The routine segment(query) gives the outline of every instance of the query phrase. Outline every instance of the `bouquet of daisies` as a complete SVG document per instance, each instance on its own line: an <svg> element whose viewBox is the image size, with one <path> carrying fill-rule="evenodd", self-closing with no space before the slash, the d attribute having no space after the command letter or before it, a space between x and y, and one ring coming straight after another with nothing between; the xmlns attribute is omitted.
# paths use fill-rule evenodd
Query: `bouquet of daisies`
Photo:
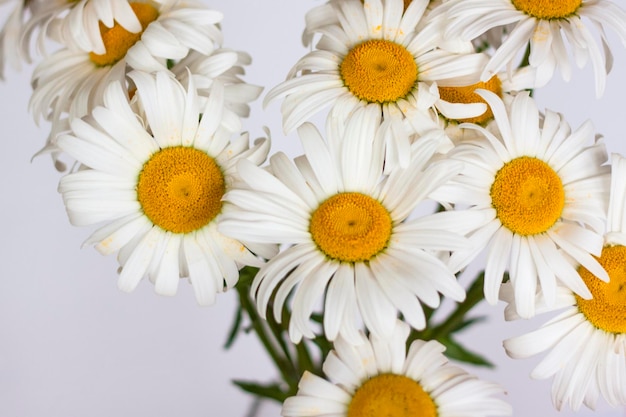
<svg viewBox="0 0 626 417"><path fill-rule="evenodd" d="M33 73L30 109L36 122L47 121L51 130L37 155L50 155L55 167L64 173L58 185L71 225L98 227L85 241L103 254L117 254L120 290L131 292L147 277L159 295L175 295L181 278L190 281L199 305L213 305L219 292L237 291L239 306L228 342L232 343L248 322L277 367L279 382L236 381L240 387L254 395L282 402L282 416L406 417L418 415L433 417L504 416L513 414L502 386L481 380L447 360L486 365L489 361L455 340L454 335L476 321L467 314L478 302L506 302L505 319L527 319L550 311L559 314L537 330L503 341L508 356L519 359L547 352L531 376L551 379L554 408L594 407L600 397L613 406L626 405L626 160L609 152L589 121L574 130L559 112L538 108L531 93L549 82L557 71L568 81L574 65L593 67L596 95L602 95L613 60L605 31L612 30L626 47L626 12L610 0L328 0L308 11L302 41L309 50L263 98L266 107L280 101L284 132L297 131L304 153L293 159L281 152L271 153L269 133L252 141L241 125L263 88L242 80L250 55L222 47L221 13L200 2L172 0L19 0L0 33L0 69L34 59L33 43L42 55ZM460 282L459 275L470 267L481 271L468 283ZM439 309L444 298L455 302L449 312Z"/></svg>

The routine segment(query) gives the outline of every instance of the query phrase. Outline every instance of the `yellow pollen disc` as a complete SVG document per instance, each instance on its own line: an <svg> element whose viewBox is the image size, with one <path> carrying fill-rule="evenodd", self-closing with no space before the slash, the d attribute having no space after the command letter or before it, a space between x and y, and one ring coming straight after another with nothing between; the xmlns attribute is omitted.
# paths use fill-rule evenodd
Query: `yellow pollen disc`
<svg viewBox="0 0 626 417"><path fill-rule="evenodd" d="M608 283L603 282L583 267L579 267L579 273L594 297L588 301L576 295L578 308L591 324L609 333L626 333L626 247L619 245L603 248L601 255L598 260L607 272L610 278Z"/></svg>
<svg viewBox="0 0 626 417"><path fill-rule="evenodd" d="M513 232L522 235L532 235L545 232L560 218L565 202L565 194L561 180L557 173L546 163L536 158L528 157L519 157L505 164L497 173L490 191L493 206L496 210L497 216L504 226Z"/></svg>
<svg viewBox="0 0 626 417"><path fill-rule="evenodd" d="M387 374L380 374L366 381L354 394L348 408L347 417L438 417L436 405L430 396L419 383L403 375Z"/></svg>
<svg viewBox="0 0 626 417"><path fill-rule="evenodd" d="M566 18L572 15L577 11L583 0L511 0L511 2L515 8L535 18L545 20Z"/></svg>
<svg viewBox="0 0 626 417"><path fill-rule="evenodd" d="M441 99L451 103L463 103L467 104L472 103L483 103L487 104L485 100L477 94L475 92L476 89L485 89L495 93L501 98L502 94L501 81L496 75L486 82L480 82L468 86L458 87L438 87ZM460 123L468 122L469 123L483 124L493 118L493 114L488 105L486 112L481 115L472 118L458 119L457 121Z"/></svg>
<svg viewBox="0 0 626 417"><path fill-rule="evenodd" d="M345 57L340 66L340 70L343 81L352 94L362 100L379 103L394 102L405 97L412 91L416 84L418 75L418 69L414 58L410 52L402 46L393 42L384 40L368 40L352 48Z"/></svg>
<svg viewBox="0 0 626 417"><path fill-rule="evenodd" d="M150 4L144 3L129 3L140 22L142 27L142 31L138 33L132 33L120 26L117 22L110 29L100 22L100 30L103 42L106 50L106 54L98 55L92 52L89 56L92 62L99 66L109 66L114 64L126 56L127 52L136 42L140 40L143 32L149 24L157 19L158 15L158 10Z"/></svg>
<svg viewBox="0 0 626 417"><path fill-rule="evenodd" d="M146 216L156 225L165 230L175 233L189 233L206 225L220 213L222 205L221 199L225 192L225 183L223 174L214 159L198 149L179 146L165 148L154 154L144 165L139 177L137 187L137 197Z"/></svg>
<svg viewBox="0 0 626 417"><path fill-rule="evenodd" d="M313 240L324 254L333 259L345 262L361 262L369 260L384 249L388 244L392 230L392 221L388 211L376 200L366 195L358 193L341 193L333 196L322 203L313 213L310 220L310 232Z"/></svg>

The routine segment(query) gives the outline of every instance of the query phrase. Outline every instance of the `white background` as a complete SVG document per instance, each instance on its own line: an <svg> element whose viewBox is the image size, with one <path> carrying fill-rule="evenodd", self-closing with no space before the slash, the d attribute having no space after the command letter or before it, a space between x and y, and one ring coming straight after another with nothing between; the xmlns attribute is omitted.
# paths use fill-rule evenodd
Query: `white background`
<svg viewBox="0 0 626 417"><path fill-rule="evenodd" d="M27 110L32 67L24 67L21 72L9 71L0 88L0 219L2 227L0 238L0 417L117 417L146 416L155 417L246 416L252 400L229 382L232 378L266 381L277 375L253 335L240 338L230 352L222 349L235 307L235 292L222 295L214 307L198 308L189 285L181 285L177 297L167 298L154 295L152 285L144 281L132 295L117 291L115 257L103 257L90 247L81 249L81 244L91 231L70 226L56 187L60 177L46 156L30 161L32 155L43 145L48 126L36 127ZM314 0L213 0L206 3L224 12L225 46L249 52L254 57L245 80L269 87L281 82L291 65L306 52L300 41L305 11L320 3ZM538 326L543 318L527 323L502 323L502 307L479 306L477 313L490 315L487 322L464 333L461 339L499 365L495 370L473 370L483 378L500 382L506 389L516 416L593 416L586 408L575 414L568 410L557 413L551 406L548 381L531 381L528 374L538 359L514 361L505 356L500 341ZM613 42L617 62L603 99L595 100L591 70L575 71L573 81L567 85L558 78L536 94L541 109L546 107L564 113L573 128L590 118L605 137L610 151L625 153L623 125L626 115L624 104L626 55L621 44ZM278 102L263 110L257 102L245 127L255 136L262 135L261 125L268 125L273 133L273 151L287 149L291 156L301 153L297 136L282 134ZM625 416L624 410L613 410L601 402L599 416ZM279 416L278 405L263 404L259 416ZM0 8L0 22L9 13Z"/></svg>

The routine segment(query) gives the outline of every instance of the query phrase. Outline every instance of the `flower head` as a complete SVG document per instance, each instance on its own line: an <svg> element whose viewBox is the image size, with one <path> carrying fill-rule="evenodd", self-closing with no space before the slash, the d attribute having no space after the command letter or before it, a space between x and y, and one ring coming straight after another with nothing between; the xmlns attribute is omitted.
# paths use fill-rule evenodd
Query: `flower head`
<svg viewBox="0 0 626 417"><path fill-rule="evenodd" d="M246 159L252 164L262 164L269 149L269 141L262 139L249 149L247 134L231 141L229 132L220 127L219 120L223 111L223 85L214 83L211 97L204 108L200 108L193 82L187 92L169 73L159 72L154 76L134 71L130 76L137 88L135 96L140 103L141 115L132 109L125 90L119 83L112 83L104 92L104 106L97 107L89 118L71 120L72 133L59 137L58 146L82 164L85 168L64 176L59 185L71 223L79 226L105 223L88 238L86 244L94 244L103 255L119 251L118 259L122 267L118 284L122 290L132 291L144 276L149 276L158 294L173 295L176 291L180 277L190 277L199 304L212 304L215 294L233 286L238 280L238 269L242 264L261 265L255 254L267 257L274 255L273 249L266 245L253 245L249 247L218 232L217 227L221 218L231 207L221 199L237 180L235 165L238 160Z"/></svg>
<svg viewBox="0 0 626 417"><path fill-rule="evenodd" d="M375 105L384 116L384 120L400 124L387 142L387 159L389 165L399 161L403 167L407 165L410 144L409 135L418 131L422 116L430 117L433 110L444 113L454 107L454 118L477 116L485 111L485 105L481 103L466 104L446 107L438 95L437 86L462 86L477 82L479 73L488 59L483 54L451 52L440 47L439 26L426 24L424 18L429 0L413 0L405 10L402 0L369 1L347 0L328 2L308 15L305 39L315 32L322 35L315 49L297 62L288 75L288 79L271 90L265 97L265 104L279 98L284 98L282 106L284 131L291 131L330 104L329 117L344 121L358 108Z"/></svg>
<svg viewBox="0 0 626 417"><path fill-rule="evenodd" d="M330 124L327 143L311 124L304 124L298 130L306 155L295 159L295 166L281 153L273 156L267 171L243 162L238 166L245 185L226 194L225 200L237 206L237 210L225 216L219 228L223 233L244 241L285 244L285 250L267 262L256 275L252 289L260 313L264 316L271 301L275 318L280 321L282 308L289 294L294 290L292 317L289 323L290 338L294 341L315 336L308 320L324 293L324 329L327 339L334 340L340 332L351 338L356 332L355 315L360 316L367 327L376 335L388 335L399 311L415 328L424 328L425 318L419 300L433 308L439 305L439 292L458 301L464 298L464 291L442 261L436 256L438 251L449 251L467 246L465 240L444 228L447 220L437 214L409 219L409 215L432 191L458 172L461 167L454 161L429 162L439 144L436 139L423 138L413 146L411 161L406 169L398 167L383 178L384 155L379 111L375 105L357 112L347 125Z"/></svg>
<svg viewBox="0 0 626 417"><path fill-rule="evenodd" d="M105 53L104 45L101 35L101 27L112 28L115 22L120 26L133 33L137 33L143 30L140 23L127 0L19 0L0 32L0 42L3 52L0 56L0 76L6 61L15 68L19 69L21 61L31 62L31 41L34 34L38 33L37 46L39 50L44 51L47 41L46 36L61 43L75 45L88 52L95 51L100 54Z"/></svg>
<svg viewBox="0 0 626 417"><path fill-rule="evenodd" d="M449 364L443 353L445 349L438 341L413 340L407 352L406 343L410 328L400 321L394 327L390 337L385 339L370 335L369 339L360 333L358 344L352 344L340 337L336 342L335 348L327 357L323 365L327 380L306 371L300 381L297 395L289 398L283 404L282 415L286 417L318 417L331 415L339 417L374 417L383 416L406 417L420 416L429 417L457 417L506 416L512 413L510 405L495 396L504 394L502 388L494 384L480 380L457 367Z"/></svg>
<svg viewBox="0 0 626 417"><path fill-rule="evenodd" d="M446 11L447 26L444 33L444 37L472 40L496 27L515 24L501 45L497 48L482 74L481 80L486 81L506 66L516 66L516 61L529 45L529 65L537 69L536 87L543 86L551 79L556 68L559 68L564 79L569 80L571 74L570 59L567 51L566 40L573 51L578 67L591 61L595 76L596 95L601 95L605 89L606 75L611 70L612 58L604 30L607 26L617 33L624 46L626 46L626 12L610 0L487 0L476 2L461 0L451 0L442 6ZM596 42L590 28L596 28L601 35L602 49Z"/></svg>
<svg viewBox="0 0 626 417"><path fill-rule="evenodd" d="M553 377L552 399L556 408L560 409L566 404L576 411L582 403L593 409L600 395L612 406L626 405L626 385L623 380L626 369L626 301L626 223L624 217L626 202L626 161L622 156L614 154L612 160L611 193L605 243L598 260L610 278L608 282L599 279L585 267L579 266L578 271L593 297L586 299L563 287L557 288L556 302L549 306L542 291L537 293L537 302L542 312L560 311L559 315L535 331L505 340L504 345L507 352L512 358L524 358L546 351L550 351L531 373L531 377L539 379ZM502 298L510 304L505 311L507 319L516 319L514 298L509 287L503 287Z"/></svg>
<svg viewBox="0 0 626 417"><path fill-rule="evenodd" d="M436 192L432 197L456 205L459 210L455 211L461 218L466 215L483 216L466 222L466 230L474 244L473 249L454 253L449 260L453 271L460 271L483 249L488 248L485 276L485 298L492 304L497 303L500 284L507 269L514 287L518 313L527 318L534 314L535 293L538 286L545 290L547 300L554 300L557 282L564 285L586 298L592 296L575 269L567 260L571 257L604 280L608 279L606 273L593 257L600 254L608 193L608 167L603 165L607 158L605 147L601 142L594 142L593 128L588 122L572 133L561 116L548 110L541 118L534 101L527 93L517 94L508 109L495 94L483 90L478 93L487 101L494 114L498 135L478 125L466 124L460 126L478 131L483 137L460 144L448 156L465 163L462 174Z"/></svg>

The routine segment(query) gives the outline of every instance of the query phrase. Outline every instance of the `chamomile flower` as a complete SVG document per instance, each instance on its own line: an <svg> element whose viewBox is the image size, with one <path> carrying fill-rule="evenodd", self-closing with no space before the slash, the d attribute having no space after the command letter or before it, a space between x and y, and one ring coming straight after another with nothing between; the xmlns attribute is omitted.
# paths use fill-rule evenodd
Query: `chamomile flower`
<svg viewBox="0 0 626 417"><path fill-rule="evenodd" d="M378 335L389 335L399 311L413 327L424 328L426 322L420 301L432 307L439 306L439 292L455 300L464 300L465 294L455 277L436 255L438 250L448 251L467 247L466 239L444 229L446 218L438 214L408 219L409 215L431 192L460 170L460 165L453 161L429 162L438 145L437 139L423 137L413 147L411 162L405 170L399 167L382 179L384 161L379 109L373 105L356 112L347 125L330 124L327 144L311 124L303 124L298 130L306 154L296 159L295 167L282 152L271 157L269 172L244 161L238 166L245 185L226 193L225 200L238 208L224 216L219 228L223 233L243 241L284 244L285 249L265 264L256 275L251 290L263 318L271 301L275 318L280 322L283 305L292 291L289 335L294 342L315 336L309 320L320 298L324 298L324 333L329 340L333 340L341 333L354 338L360 316L368 329Z"/></svg>
<svg viewBox="0 0 626 417"><path fill-rule="evenodd" d="M507 353L514 358L525 358L546 351L550 351L531 373L531 377L541 379L553 377L552 397L555 408L560 409L566 404L576 411L582 403L593 409L600 395L612 406L626 405L626 294L623 290L626 285L626 179L626 161L621 155L613 155L612 162L611 193L604 248L598 260L608 273L611 280L607 283L598 279L584 267L579 268L580 275L589 288L593 299L584 299L565 288L558 288L557 301L551 306L546 306L543 294L538 293L537 300L544 311L562 311L559 315L535 331L506 340L504 344ZM501 297L510 304L505 311L507 319L517 318L514 312L515 303L509 289L505 287Z"/></svg>
<svg viewBox="0 0 626 417"><path fill-rule="evenodd" d="M90 118L71 120L72 134L60 136L57 146L83 164L84 168L63 177L59 185L71 223L78 226L106 223L87 239L86 244L93 244L103 254L117 253L121 268L118 284L123 291L132 291L145 275L154 282L156 292L165 295L175 295L180 277L189 277L199 303L205 305L213 303L216 294L235 285L239 276L237 268L244 264L261 265L255 254L266 257L274 255L273 248L266 245L247 246L218 232L217 225L231 207L221 199L237 180L235 163L244 158L252 164L262 164L269 149L269 140L259 140L249 149L247 134L231 141L229 133L220 128L220 119L223 109L223 87L217 82L205 107L200 109L194 86L190 85L187 92L169 73L159 72L154 76L141 72L129 74L137 88L135 99L141 101L142 115L133 111L126 92L119 82L112 83L104 92L104 106L95 108Z"/></svg>
<svg viewBox="0 0 626 417"><path fill-rule="evenodd" d="M447 11L447 27L443 36L471 40L495 27L516 24L492 56L481 77L482 82L488 80L491 76L507 66L517 66L515 61L530 44L529 65L537 69L536 87L544 86L552 77L558 66L564 79L568 81L571 75L570 58L567 51L566 41L572 50L577 65L582 68L590 59L595 75L595 85L596 93L599 97L605 89L606 77L611 68L612 58L605 32L605 26L616 32L625 47L626 45L626 13L612 1L606 0L469 0L452 0L444 4ZM590 28L597 28L603 48L599 47Z"/></svg>
<svg viewBox="0 0 626 417"><path fill-rule="evenodd" d="M45 52L50 39L63 43L70 43L78 45L88 52L93 51L103 55L105 51L99 24L111 29L116 21L120 26L131 32L136 33L141 31L141 25L127 0L81 0L77 1L59 0L21 0L16 3L15 8L7 20L0 34L0 42L3 52L0 56L0 76L3 66L2 59L18 70L22 61L31 62L31 42L33 35L37 33L37 49Z"/></svg>
<svg viewBox="0 0 626 417"><path fill-rule="evenodd" d="M483 104L439 106L437 86L456 86L467 85L478 81L478 75L487 61L486 55L471 53L453 53L439 47L439 26L421 24L429 0L413 0L403 13L404 3L400 0L348 0L330 2L308 18L311 28L305 31L305 39L314 31L322 35L315 49L299 60L289 73L286 81L273 88L265 97L264 104L283 97L282 107L283 126L286 133L293 130L325 107L331 107L329 116L343 122L356 109L375 103L386 120L394 122L405 119L412 123L411 113L428 112L432 107L452 118L470 117L486 111ZM397 149L401 164L406 167L409 143L405 136L389 141L388 147ZM327 24L321 24L331 10L335 17Z"/></svg>
<svg viewBox="0 0 626 417"><path fill-rule="evenodd" d="M443 354L445 347L436 341L414 340L407 351L406 343L410 328L404 323L398 322L389 338L383 339L371 334L368 340L362 333L358 344L350 344L341 337L335 342L334 347L324 361L323 368L326 379L306 371L300 380L297 394L285 400L282 407L282 417L378 417L383 416L406 417L466 417L507 416L512 414L512 407L499 397L506 393L496 384L481 380L458 367L451 365Z"/></svg>
<svg viewBox="0 0 626 417"><path fill-rule="evenodd" d="M215 24L221 20L222 14L197 4L175 0L164 0L160 2L130 2L130 7L141 24L142 31L136 33L130 32L116 22L111 29L101 25L101 33L105 46L106 54L88 52L71 45L48 56L35 68L32 80L34 88L29 105L36 121L44 118L52 122L51 132L61 132L66 128L67 120L87 115L94 107L101 104L104 90L111 81L117 81L128 87L126 75L132 69L150 72L167 70L168 60L177 61L186 57L191 49L207 55L211 54L221 40L221 33ZM54 145L55 134L48 138L47 148Z"/></svg>
<svg viewBox="0 0 626 417"><path fill-rule="evenodd" d="M479 222L466 222L470 240L474 242L474 249L454 252L449 260L452 271L460 271L481 251L487 248L484 289L486 300L493 305L497 302L500 285L507 269L515 291L517 311L523 317L533 316L536 288L541 287L549 301L554 302L557 283L564 285L585 298L590 298L591 294L575 269L567 261L565 255L572 257L602 279L607 280L608 276L592 255L600 255L608 194L609 179L606 150L602 142L594 142L593 127L589 121L573 132L559 114L549 111L541 118L534 100L526 93L520 93L512 101L508 110L496 95L486 90L479 90L479 94L487 101L493 113L499 133L498 137L481 126L470 124L460 125L465 128L478 130L484 138L458 145L448 156L464 163L464 170L459 176L434 194L433 198L455 205L459 209L454 212L461 217L470 213L483 216Z"/></svg>

